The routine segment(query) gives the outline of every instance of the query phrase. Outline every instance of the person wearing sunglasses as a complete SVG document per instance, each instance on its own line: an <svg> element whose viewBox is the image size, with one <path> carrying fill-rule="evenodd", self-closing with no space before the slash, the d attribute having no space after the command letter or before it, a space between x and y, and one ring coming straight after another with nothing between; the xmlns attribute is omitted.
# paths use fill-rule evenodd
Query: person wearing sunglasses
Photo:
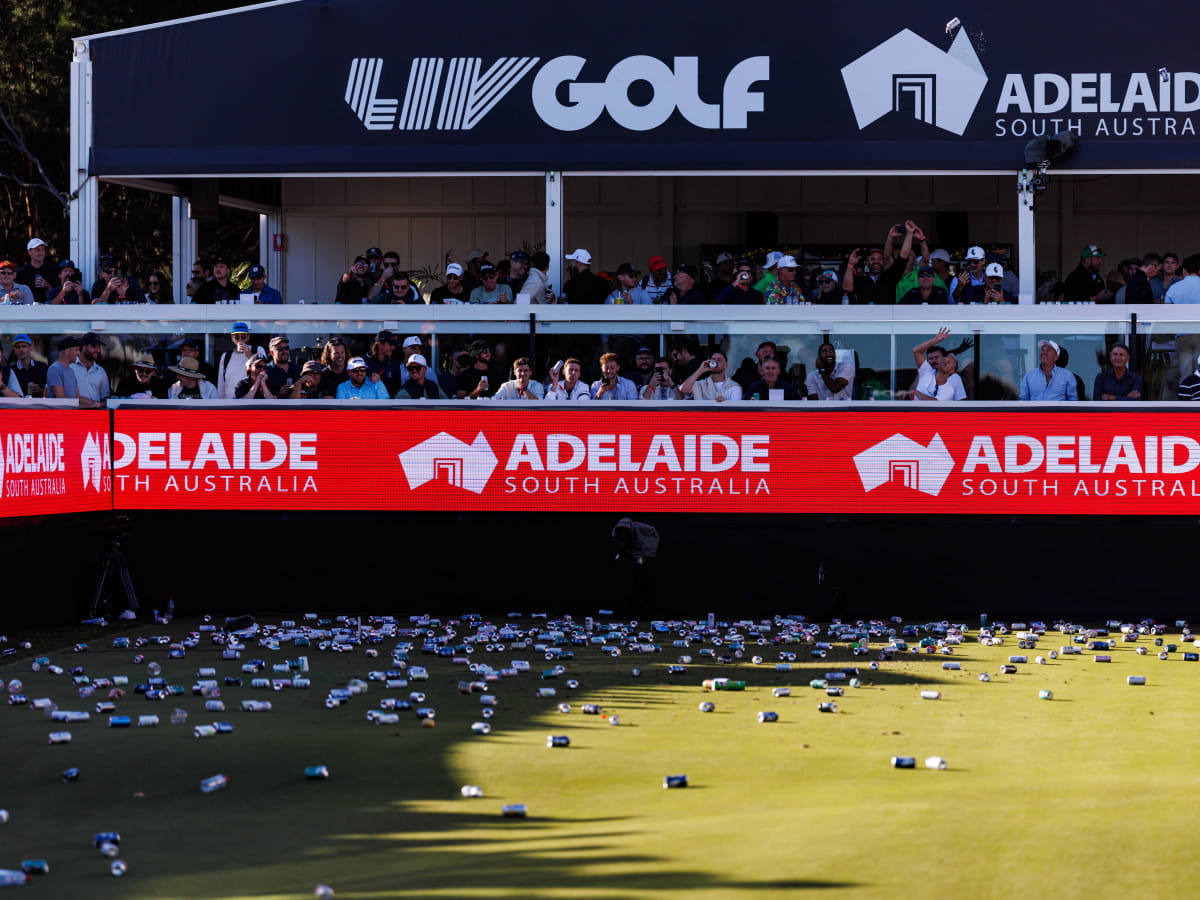
<svg viewBox="0 0 1200 900"><path fill-rule="evenodd" d="M813 295L812 303L820 305L837 305L848 304L848 299L841 285L841 279L835 270L825 270L817 277L817 288Z"/></svg>
<svg viewBox="0 0 1200 900"><path fill-rule="evenodd" d="M406 362L407 378L396 393L394 398L398 400L412 399L449 400L449 396L434 379L428 377L429 371L427 362L423 354L413 354Z"/></svg>
<svg viewBox="0 0 1200 900"><path fill-rule="evenodd" d="M325 345L320 360L322 364L320 388L320 397L336 397L337 388L350 378L347 368L347 351L344 341L340 338L331 338Z"/></svg>
<svg viewBox="0 0 1200 900"><path fill-rule="evenodd" d="M156 304L173 304L174 300L171 294L169 283L160 272L156 271L149 275L147 282L146 302Z"/></svg>
<svg viewBox="0 0 1200 900"><path fill-rule="evenodd" d="M509 304L513 303L512 289L506 284L498 284L498 273L496 267L490 263L485 262L479 266L480 285L472 291L468 302L475 304Z"/></svg>
<svg viewBox="0 0 1200 900"><path fill-rule="evenodd" d="M446 269L445 276L446 284L434 290L430 298L430 304L461 304L469 301L470 294L465 288L463 280L463 267L457 263L449 263Z"/></svg>
<svg viewBox="0 0 1200 900"><path fill-rule="evenodd" d="M246 361L245 370L245 377L237 383L234 393L234 398L252 400L276 399L277 395L270 390L269 383L268 360L263 356L254 356Z"/></svg>
<svg viewBox="0 0 1200 900"><path fill-rule="evenodd" d="M388 302L399 304L415 304L424 305L424 299L411 280L408 273L401 272L394 275L389 282L388 295Z"/></svg>
<svg viewBox="0 0 1200 900"><path fill-rule="evenodd" d="M335 396L337 400L389 400L390 396L380 378L378 374L368 376L368 367L366 361L360 357L356 357L349 360L347 364L348 379L338 386Z"/></svg>

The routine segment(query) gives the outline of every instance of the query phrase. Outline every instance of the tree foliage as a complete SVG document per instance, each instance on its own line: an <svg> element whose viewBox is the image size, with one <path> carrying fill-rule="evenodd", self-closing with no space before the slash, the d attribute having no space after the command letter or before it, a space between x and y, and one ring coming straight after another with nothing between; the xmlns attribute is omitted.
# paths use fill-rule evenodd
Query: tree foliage
<svg viewBox="0 0 1200 900"><path fill-rule="evenodd" d="M76 187L69 171L70 109L70 68L75 37L227 9L240 4L199 0L0 0L0 21L5 22L4 51L0 56L0 255L22 260L26 243L32 235L45 239L58 255L65 252L69 239L66 199ZM118 249L131 269L141 272L169 266L171 246L171 198L105 183L100 190L100 232L102 249ZM243 223L234 222L212 237L222 244L249 238L257 242L257 232L249 233Z"/></svg>

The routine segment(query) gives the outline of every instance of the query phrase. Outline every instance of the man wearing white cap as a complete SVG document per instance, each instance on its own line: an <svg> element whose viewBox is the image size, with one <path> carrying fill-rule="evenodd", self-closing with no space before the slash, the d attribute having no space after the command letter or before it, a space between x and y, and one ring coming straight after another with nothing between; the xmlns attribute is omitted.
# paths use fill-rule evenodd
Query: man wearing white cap
<svg viewBox="0 0 1200 900"><path fill-rule="evenodd" d="M414 354L408 358L405 364L409 378L401 386L394 398L398 400L415 399L447 400L451 399L434 379L428 377L428 364L423 354Z"/></svg>
<svg viewBox="0 0 1200 900"><path fill-rule="evenodd" d="M984 283L979 285L974 284L970 286L957 302L961 304L1010 304L1015 302L1014 295L1003 289L1004 271L1003 266L998 262L992 262L987 264L984 270Z"/></svg>
<svg viewBox="0 0 1200 900"><path fill-rule="evenodd" d="M1040 366L1027 373L1021 383L1019 399L1023 401L1078 401L1076 377L1070 370L1056 366L1060 353L1059 345L1051 340L1038 341Z"/></svg>
<svg viewBox="0 0 1200 900"><path fill-rule="evenodd" d="M47 244L40 238L34 237L27 244L28 262L16 271L15 282L26 285L31 289L36 303L45 303L47 291L57 286L57 274L55 265L47 260Z"/></svg>
<svg viewBox="0 0 1200 900"><path fill-rule="evenodd" d="M767 255L763 268L763 276L755 283L754 288L765 295L767 291L776 280L775 268L779 260L784 254L778 251L770 251Z"/></svg>
<svg viewBox="0 0 1200 900"><path fill-rule="evenodd" d="M951 298L953 303L964 303L967 290L971 287L985 284L985 252L981 246L971 246L966 254L967 271L959 274L956 278L951 289Z"/></svg>
<svg viewBox="0 0 1200 900"><path fill-rule="evenodd" d="M783 256L778 260L776 269L778 280L770 286L765 295L765 305L797 305L803 303L804 297L796 280L798 269L798 262L791 256Z"/></svg>
<svg viewBox="0 0 1200 900"><path fill-rule="evenodd" d="M563 301L573 304L604 304L610 290L609 282L594 273L590 269L592 258L589 252L583 248L579 248L566 256L572 276L563 288Z"/></svg>
<svg viewBox="0 0 1200 900"><path fill-rule="evenodd" d="M368 371L366 361L361 357L353 357L347 363L348 379L338 385L335 396L336 400L386 400L390 399L385 386L378 378L372 379L368 378Z"/></svg>
<svg viewBox="0 0 1200 900"><path fill-rule="evenodd" d="M451 263L447 265L445 276L446 284L434 290L430 299L430 304L462 304L468 301L471 292L464 287L463 274L463 267L457 263Z"/></svg>

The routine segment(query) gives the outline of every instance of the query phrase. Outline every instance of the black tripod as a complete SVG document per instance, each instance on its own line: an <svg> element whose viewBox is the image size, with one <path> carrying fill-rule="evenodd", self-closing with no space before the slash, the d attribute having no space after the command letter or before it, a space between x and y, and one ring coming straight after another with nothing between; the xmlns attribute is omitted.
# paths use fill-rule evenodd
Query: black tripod
<svg viewBox="0 0 1200 900"><path fill-rule="evenodd" d="M121 539L128 535L128 516L113 516L105 518L105 529L111 533L110 548L103 555L100 561L102 568L96 586L89 612L89 618L96 618L102 609L117 592L116 581L119 577L128 609L138 612L139 607L131 575L125 555L121 548Z"/></svg>

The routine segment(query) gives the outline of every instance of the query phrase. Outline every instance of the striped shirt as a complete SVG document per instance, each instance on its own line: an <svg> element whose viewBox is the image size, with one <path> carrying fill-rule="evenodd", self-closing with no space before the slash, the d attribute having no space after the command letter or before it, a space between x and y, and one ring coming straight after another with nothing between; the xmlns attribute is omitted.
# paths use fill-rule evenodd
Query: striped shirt
<svg viewBox="0 0 1200 900"><path fill-rule="evenodd" d="M1197 369L1193 374L1185 378L1180 382L1178 390L1178 400L1185 401L1200 401L1200 369Z"/></svg>

